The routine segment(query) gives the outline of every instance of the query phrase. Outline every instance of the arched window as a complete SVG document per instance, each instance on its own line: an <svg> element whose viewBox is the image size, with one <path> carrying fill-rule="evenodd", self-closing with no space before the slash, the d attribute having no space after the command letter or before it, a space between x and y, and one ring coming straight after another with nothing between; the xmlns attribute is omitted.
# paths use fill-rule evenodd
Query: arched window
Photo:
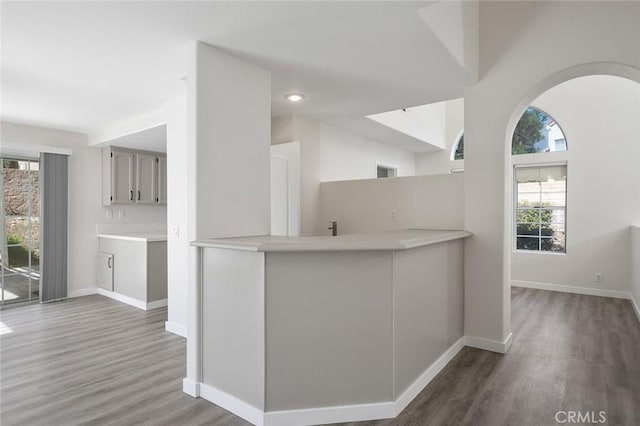
<svg viewBox="0 0 640 426"><path fill-rule="evenodd" d="M463 160L464 158L464 133L461 133L454 147L452 158L452 160Z"/></svg>
<svg viewBox="0 0 640 426"><path fill-rule="evenodd" d="M529 106L520 119L515 128L512 140L512 155L549 152L567 151L567 146L566 139L562 130L558 124L550 115L539 109Z"/></svg>
<svg viewBox="0 0 640 426"><path fill-rule="evenodd" d="M567 151L567 144L565 136L562 130L553 117L541 110L530 106L523 114L515 128L512 143L512 155L535 153ZM452 160L464 160L464 133L462 133L459 138L454 148L452 156Z"/></svg>

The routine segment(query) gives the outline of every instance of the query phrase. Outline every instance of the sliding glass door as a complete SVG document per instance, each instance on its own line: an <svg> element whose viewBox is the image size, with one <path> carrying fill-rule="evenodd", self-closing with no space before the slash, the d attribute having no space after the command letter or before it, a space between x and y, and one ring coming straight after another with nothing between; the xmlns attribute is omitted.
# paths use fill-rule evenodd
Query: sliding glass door
<svg viewBox="0 0 640 426"><path fill-rule="evenodd" d="M0 225L0 301L2 305L39 299L40 275L39 259L40 223L40 203L39 162L35 160L0 158L2 177L0 181L0 188L3 194L0 203L0 210L2 214Z"/></svg>

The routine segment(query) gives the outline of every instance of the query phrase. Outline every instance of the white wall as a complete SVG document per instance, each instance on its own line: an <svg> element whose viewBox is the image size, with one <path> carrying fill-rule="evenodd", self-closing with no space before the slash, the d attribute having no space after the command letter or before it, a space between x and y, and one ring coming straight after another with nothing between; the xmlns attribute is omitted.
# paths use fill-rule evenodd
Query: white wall
<svg viewBox="0 0 640 426"><path fill-rule="evenodd" d="M415 175L425 175L449 173L451 169L463 168L464 164L463 160L451 160L454 147L463 131L464 123L464 100L461 98L444 102L445 108L444 122L445 136L445 144L443 150L416 154L415 161Z"/></svg>
<svg viewBox="0 0 640 426"><path fill-rule="evenodd" d="M101 203L101 181L102 177L101 150L87 145L88 139L86 135L45 128L35 127L3 122L1 126L0 139L14 143L31 144L39 144L69 148L73 151L69 161L69 250L68 293L70 297L94 293L97 287L96 274L96 256L98 249L96 230L98 224L106 224L112 226L125 226L136 223L153 224L166 223L166 208L161 206L119 206L103 207ZM124 211L124 217L120 218L106 219L106 213L108 209Z"/></svg>
<svg viewBox="0 0 640 426"><path fill-rule="evenodd" d="M388 231L412 228L435 229L464 229L464 176L460 174L447 174L445 175L417 176L385 179L371 179L351 181L327 182L321 184L323 224L337 219L339 234ZM327 229L324 234L331 233ZM392 210L395 214L395 220L392 214Z"/></svg>
<svg viewBox="0 0 640 426"><path fill-rule="evenodd" d="M188 234L188 189L187 176L188 164L186 110L186 96L181 96L168 103L165 110L167 127L167 225L168 230L167 249L167 281L168 307L167 330L186 336L187 318L187 292L188 258L190 240ZM178 231L176 236L173 231Z"/></svg>
<svg viewBox="0 0 640 426"><path fill-rule="evenodd" d="M480 2L481 77L478 83L465 89L465 227L475 235L465 241L465 334L504 343L510 334L510 235L511 185L510 157L507 146L517 120L528 104L547 89L567 79L596 72L606 72L636 75L640 65L640 3L630 2ZM602 62L621 65L593 65Z"/></svg>
<svg viewBox="0 0 640 426"><path fill-rule="evenodd" d="M269 71L245 62L210 45L194 41L187 52L187 103L186 137L187 166L184 170L187 196L187 238L193 241L200 238L257 235L268 235L270 231L270 157L271 135L271 76ZM187 377L184 382L186 391L197 397L197 385L201 380L200 309L201 305L200 260L198 248L192 247L188 249L187 276Z"/></svg>
<svg viewBox="0 0 640 426"><path fill-rule="evenodd" d="M444 102L430 104L417 106L400 110L391 111L367 116L369 119L423 141L437 148L444 148L446 142L445 137L445 119L446 107Z"/></svg>
<svg viewBox="0 0 640 426"><path fill-rule="evenodd" d="M631 279L629 226L636 221L640 210L640 177L638 160L640 152L640 84L623 78L608 76L588 76L568 81L551 89L532 102L532 105L550 114L564 130L569 150L565 153L568 167L566 255L516 251L512 252L512 280L520 281L593 288L628 292ZM527 156L513 156L513 162L522 164L521 157L530 162L539 162L546 154ZM604 273L604 283L595 282L595 273Z"/></svg>
<svg viewBox="0 0 640 426"><path fill-rule="evenodd" d="M320 195L320 183L324 181L363 179L376 177L376 162L397 167L399 176L412 176L415 172L415 157L413 153L382 143L361 136L325 123L302 116L290 115L289 116L274 118L272 122L272 144L294 141L300 141L301 169L301 235L315 235L324 234L325 225L321 216Z"/></svg>

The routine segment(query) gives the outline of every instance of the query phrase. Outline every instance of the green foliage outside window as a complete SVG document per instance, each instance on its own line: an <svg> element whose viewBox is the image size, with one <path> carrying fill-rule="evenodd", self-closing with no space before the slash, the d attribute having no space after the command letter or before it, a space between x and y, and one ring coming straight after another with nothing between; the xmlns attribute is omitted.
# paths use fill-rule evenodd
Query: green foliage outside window
<svg viewBox="0 0 640 426"><path fill-rule="evenodd" d="M549 206L549 203L529 203L525 201L521 201L516 212L517 240L517 248L524 250L534 250L551 251L553 246L553 238L542 238L540 242L538 238L532 238L541 236L546 237L553 237L554 231L551 225L553 218L553 210L544 208ZM527 209L519 209L522 207L527 207ZM529 208L534 207L534 209Z"/></svg>

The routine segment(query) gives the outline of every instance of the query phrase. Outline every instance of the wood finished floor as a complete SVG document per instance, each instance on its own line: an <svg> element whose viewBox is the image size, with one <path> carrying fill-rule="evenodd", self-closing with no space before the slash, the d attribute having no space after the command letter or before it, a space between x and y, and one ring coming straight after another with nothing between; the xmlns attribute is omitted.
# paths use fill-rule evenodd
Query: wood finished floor
<svg viewBox="0 0 640 426"><path fill-rule="evenodd" d="M1 425L200 425L245 426L247 422L206 401L192 398L181 392L181 381L185 374L185 340L165 331L166 309L144 312L101 296L89 296L46 305L32 305L0 311L0 321L13 331L0 336L0 421ZM348 425L554 425L557 410L606 411L608 425L640 425L640 325L628 301L616 299L515 288L512 292L512 325L514 340L510 353L502 355L465 347L454 359L396 419L354 423Z"/></svg>

